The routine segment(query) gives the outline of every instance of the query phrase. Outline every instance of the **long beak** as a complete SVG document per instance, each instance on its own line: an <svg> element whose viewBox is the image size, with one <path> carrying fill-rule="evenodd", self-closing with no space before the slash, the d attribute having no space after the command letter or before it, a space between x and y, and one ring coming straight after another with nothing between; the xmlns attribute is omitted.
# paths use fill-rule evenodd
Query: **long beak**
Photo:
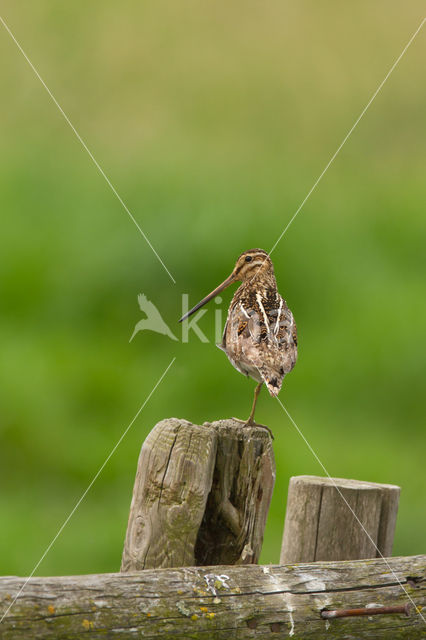
<svg viewBox="0 0 426 640"><path fill-rule="evenodd" d="M197 304L180 319L179 322L182 322L194 313L222 291L236 280L234 273L230 273L232 274L210 293Z"/></svg>

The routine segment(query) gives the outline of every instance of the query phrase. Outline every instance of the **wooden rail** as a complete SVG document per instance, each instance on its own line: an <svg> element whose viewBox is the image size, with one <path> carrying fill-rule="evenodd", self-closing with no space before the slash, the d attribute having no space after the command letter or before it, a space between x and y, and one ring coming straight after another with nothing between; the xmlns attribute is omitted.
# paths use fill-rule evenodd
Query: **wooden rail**
<svg viewBox="0 0 426 640"><path fill-rule="evenodd" d="M383 559L313 563L281 566L222 566L148 570L130 573L41 578L32 578L0 626L0 640L37 639L76 640L80 638L126 640L130 638L187 640L191 639L220 640L259 638L283 638L324 640L347 638L383 640L417 640L426 636L426 626L418 612L426 603L426 556ZM321 610L388 606L404 606L410 603L409 597L414 602L408 616L403 613L328 619L321 618ZM9 605L24 583L24 578L0 577L0 615Z"/></svg>
<svg viewBox="0 0 426 640"><path fill-rule="evenodd" d="M173 417L157 424L143 444L138 464L120 573L28 579L13 577L0 578L0 640L76 640L84 637L121 640L135 638L185 640L193 639L220 640L259 638L390 640L426 638L425 608L426 576L426 556L379 559L376 554L391 555L400 487L349 480L302 476L291 478L280 566L257 566L275 478L275 468L271 437L266 429L244 426L232 419L198 425Z"/></svg>

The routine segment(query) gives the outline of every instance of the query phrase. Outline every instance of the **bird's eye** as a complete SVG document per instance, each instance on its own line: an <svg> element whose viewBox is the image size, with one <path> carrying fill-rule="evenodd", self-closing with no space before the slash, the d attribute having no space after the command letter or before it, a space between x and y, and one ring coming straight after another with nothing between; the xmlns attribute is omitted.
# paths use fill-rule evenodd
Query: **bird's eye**
<svg viewBox="0 0 426 640"><path fill-rule="evenodd" d="M245 261L247 262L251 262L252 260L252 256L249 255L245 257Z"/></svg>

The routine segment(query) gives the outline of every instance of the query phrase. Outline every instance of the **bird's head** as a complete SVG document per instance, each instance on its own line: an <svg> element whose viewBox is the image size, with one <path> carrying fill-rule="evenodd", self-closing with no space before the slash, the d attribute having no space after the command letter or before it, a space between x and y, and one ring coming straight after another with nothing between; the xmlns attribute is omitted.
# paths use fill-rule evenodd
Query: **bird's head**
<svg viewBox="0 0 426 640"><path fill-rule="evenodd" d="M273 271L273 266L268 254L264 251L260 249L251 249L241 254L237 260L234 268L231 274L223 282L204 298L180 319L180 323L194 313L231 284L239 281L243 282L248 281L266 271Z"/></svg>
<svg viewBox="0 0 426 640"><path fill-rule="evenodd" d="M251 279L259 274L272 269L273 270L272 262L267 252L260 249L252 249L242 253L237 260L231 276L233 276L233 281L239 281L244 282Z"/></svg>

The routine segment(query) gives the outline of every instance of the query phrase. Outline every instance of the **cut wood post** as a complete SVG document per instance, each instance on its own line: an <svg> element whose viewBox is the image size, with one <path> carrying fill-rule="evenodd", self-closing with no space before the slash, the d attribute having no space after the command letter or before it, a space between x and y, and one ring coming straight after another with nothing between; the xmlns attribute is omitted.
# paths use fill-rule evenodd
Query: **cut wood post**
<svg viewBox="0 0 426 640"><path fill-rule="evenodd" d="M228 564L257 563L260 554L264 530L275 479L275 468L271 437L265 429L245 426L233 419L195 425L183 419L170 418L162 421L155 426L143 444L138 463L121 566L123 572L143 569L214 564Z"/></svg>
<svg viewBox="0 0 426 640"><path fill-rule="evenodd" d="M75 640L82 638L97 640L125 640L140 638L147 640L232 640L291 638L295 640L340 640L347 638L364 640L424 640L425 624L421 616L426 602L426 556L390 558L387 566L382 559L366 561L331 562L283 566L225 566L160 569L128 573L56 577L0 578L0 618L6 614L0 625L1 640ZM409 604L409 615L402 613L323 620L321 610L390 607L404 607Z"/></svg>
<svg viewBox="0 0 426 640"><path fill-rule="evenodd" d="M321 560L347 560L378 557L382 555L386 557L391 555L400 491L399 486L336 478L332 479L313 476L295 476L290 479L280 563L311 562Z"/></svg>

